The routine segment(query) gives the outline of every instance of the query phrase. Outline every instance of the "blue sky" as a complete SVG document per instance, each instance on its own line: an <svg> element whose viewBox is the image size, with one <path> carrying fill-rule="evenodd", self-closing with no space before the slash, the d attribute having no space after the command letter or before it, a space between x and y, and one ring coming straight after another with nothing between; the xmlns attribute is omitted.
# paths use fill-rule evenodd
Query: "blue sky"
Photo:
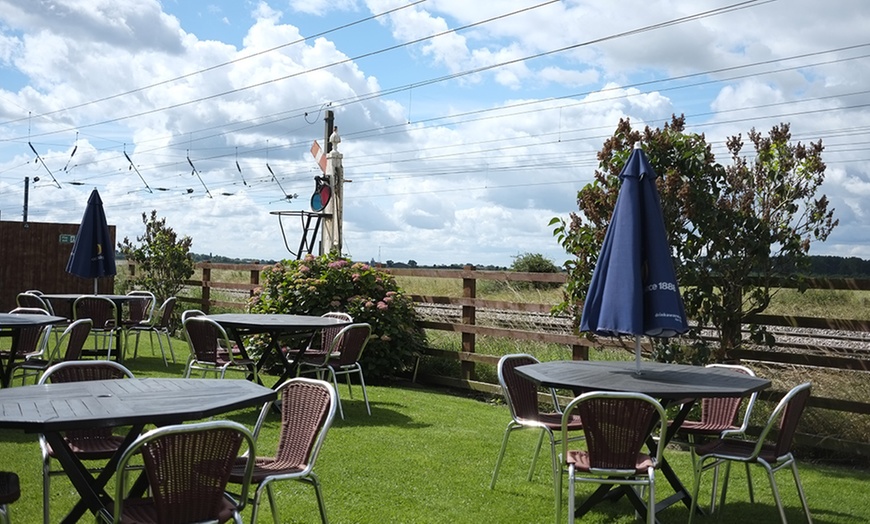
<svg viewBox="0 0 870 524"><path fill-rule="evenodd" d="M704 132L724 163L724 138L788 121L795 141L823 141L828 169L824 188L841 223L825 244L816 244L810 253L870 258L870 156L867 152L870 90L870 9L856 1L656 1L502 0L493 3L452 0L226 0L206 2L138 0L48 1L0 0L0 219L22 220L25 176L30 180L29 221L78 223L91 188L98 188L120 239L142 234L141 214L156 209L179 234L192 236L194 252L269 259L288 258L275 211L306 210L318 170L307 150L315 139L322 141L324 108L332 108L340 133L345 177L344 252L353 259L509 265L517 254L540 252L560 265L567 257L553 238L550 220L576 211L576 192L593 178L597 152L622 117L637 126L662 126L673 113L686 115L690 132ZM285 232L294 246L302 232L298 224L285 221Z"/></svg>

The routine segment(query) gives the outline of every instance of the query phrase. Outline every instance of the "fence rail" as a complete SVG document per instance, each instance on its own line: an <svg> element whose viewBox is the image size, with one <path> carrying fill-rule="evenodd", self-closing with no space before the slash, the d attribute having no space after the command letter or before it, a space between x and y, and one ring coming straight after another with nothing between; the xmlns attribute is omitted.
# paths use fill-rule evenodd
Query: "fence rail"
<svg viewBox="0 0 870 524"><path fill-rule="evenodd" d="M453 351L436 348L426 348L420 352L428 358L453 360L460 363L460 378L420 374L420 379L426 382L495 393L498 385L478 381L475 371L476 364L496 365L499 357L475 353L477 335L567 345L574 359L588 359L590 347L625 347L624 342L614 339L599 338L593 341L574 333L569 319L565 319L560 333L558 327L544 331L494 325L480 325L477 319L495 311L509 315L548 315L553 304L534 304L477 298L477 281L565 283L565 274L524 273L501 271L478 271L466 266L463 270L390 268L385 270L395 276L459 279L462 283L462 297L445 296L411 295L420 310L436 307L451 309L448 318L422 319L418 324L426 329L457 333L461 335L461 351ZM757 315L747 321L775 328L807 329L800 342L784 341L771 349L747 346L730 354L733 358L776 370L787 366L811 369L813 373L865 373L870 371L870 321L863 320L791 316ZM202 279L185 282L192 289L199 289L199 296L178 297L180 302L191 304L207 312L212 308L241 309L258 285L262 265L198 263L196 267L201 270ZM802 443L811 447L870 457L870 437L850 440L824 436L800 435ZM809 403L811 407L862 416L870 415L870 403L861 401L865 396L854 398L832 398L814 393ZM811 279L804 282L809 288L843 290L870 290L870 280L854 279ZM249 272L248 283L219 282L212 278L216 271ZM775 389L760 396L764 400L777 401L784 391ZM841 349L831 345L831 340L850 340L851 348ZM793 281L784 278L777 286L784 288L797 287ZM212 292L218 290L223 298L229 295L238 299L215 299Z"/></svg>

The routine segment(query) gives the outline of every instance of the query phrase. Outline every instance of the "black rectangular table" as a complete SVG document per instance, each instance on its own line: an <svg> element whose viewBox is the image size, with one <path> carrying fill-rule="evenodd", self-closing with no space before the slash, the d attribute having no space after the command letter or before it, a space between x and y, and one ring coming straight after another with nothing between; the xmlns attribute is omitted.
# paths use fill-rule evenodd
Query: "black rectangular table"
<svg viewBox="0 0 870 524"><path fill-rule="evenodd" d="M636 363L620 361L553 361L516 367L517 373L542 386L560 389L571 389L576 396L589 391L624 391L644 393L659 400L665 408L681 403L682 407L672 421L662 443L650 439L646 442L654 455L657 446L670 442L698 399L706 397L743 397L767 388L772 384L769 380L723 369L651 362L643 362L640 375L636 371ZM680 501L691 508L691 496L663 455L661 470L675 491L673 495L656 504L656 512ZM607 496L612 486L603 485L576 510L576 516L581 516ZM645 519L644 505L632 490L624 490Z"/></svg>
<svg viewBox="0 0 870 524"><path fill-rule="evenodd" d="M289 377L294 375L306 348L306 344L301 344L294 358L290 360L281 348L279 340L281 336L294 335L311 335L325 328L349 325L351 323L334 318L306 315L274 314L214 314L206 317L219 323L235 341L243 357L250 358L244 344L243 337L258 334L268 334L270 338L269 348L276 356L283 367L282 374L273 387L277 388ZM266 361L263 354L256 362L258 373Z"/></svg>
<svg viewBox="0 0 870 524"><path fill-rule="evenodd" d="M0 358L0 383L4 388L9 386L14 365L15 359L22 356L18 354L18 341L21 328L51 325L66 322L65 318L56 316L36 314L18 314L0 313L0 336L7 336L11 337L11 347L5 363Z"/></svg>
<svg viewBox="0 0 870 524"><path fill-rule="evenodd" d="M115 472L120 455L139 435L147 424L166 425L201 419L244 408L261 406L276 399L276 392L246 380L208 379L145 378L78 382L24 386L0 390L0 428L16 429L31 433L42 433L57 455L57 459L82 498L62 522L77 522L88 509L95 515L113 508L114 501L104 488ZM71 450L63 436L66 431L96 427L129 427L124 443L95 478Z"/></svg>

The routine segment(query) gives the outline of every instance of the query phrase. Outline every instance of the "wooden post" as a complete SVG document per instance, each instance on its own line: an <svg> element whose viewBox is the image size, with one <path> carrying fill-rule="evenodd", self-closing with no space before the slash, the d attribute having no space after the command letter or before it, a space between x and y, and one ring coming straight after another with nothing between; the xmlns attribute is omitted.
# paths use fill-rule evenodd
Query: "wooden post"
<svg viewBox="0 0 870 524"><path fill-rule="evenodd" d="M250 283L253 285L258 285L260 281L260 269L251 269L250 272ZM254 293L253 288L249 293L249 297L253 297Z"/></svg>
<svg viewBox="0 0 870 524"><path fill-rule="evenodd" d="M462 323L468 325L475 325L476 320L475 316L476 310L474 305L462 305ZM473 278L463 278L463 297L472 299L476 298L476 280ZM471 361L461 361L461 378L464 380L475 380L475 363ZM462 333L462 352L475 353L475 333ZM466 271L473 271L475 266L467 265L463 268Z"/></svg>
<svg viewBox="0 0 870 524"><path fill-rule="evenodd" d="M572 360L589 360L589 355L588 346L580 345L572 345Z"/></svg>
<svg viewBox="0 0 870 524"><path fill-rule="evenodd" d="M211 279L211 267L207 265L203 265L202 270L201 295L201 307L204 313L209 314L210 304L210 286L209 286Z"/></svg>

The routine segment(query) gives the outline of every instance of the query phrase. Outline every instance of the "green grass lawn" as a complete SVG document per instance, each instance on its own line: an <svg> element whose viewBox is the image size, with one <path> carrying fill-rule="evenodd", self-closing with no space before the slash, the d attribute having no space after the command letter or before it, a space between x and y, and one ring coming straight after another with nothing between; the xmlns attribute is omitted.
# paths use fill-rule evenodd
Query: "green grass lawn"
<svg viewBox="0 0 870 524"><path fill-rule="evenodd" d="M495 491L489 489L490 476L509 414L504 404L403 382L391 385L369 385L372 416L367 416L358 385L354 387L354 399L348 398L346 386L340 390L347 420L336 419L324 445L315 470L321 478L329 518L332 523L534 523L553 521L553 495L549 461L544 449L534 480L525 480L537 434L531 430L512 433ZM870 498L863 495L870 477L867 472L800 462L800 470L814 521L819 524L870 522ZM41 519L41 465L36 437L4 429L0 434L1 469L16 471L21 476L22 498L11 506L13 522L36 522ZM697 518L694 522L779 522L769 485L760 467L753 470L756 504L750 504L743 468L733 468L728 500L722 516ZM282 522L320 522L313 490L302 483L285 483L278 489ZM137 376L181 376L187 352L185 343L174 340L177 362L166 368L143 337L138 359L129 359L127 364ZM633 511L625 500L599 505L581 521L587 523L634 522ZM52 478L52 518L57 521L76 501L76 494L65 477ZM790 522L804 522L800 505L789 471L777 474ZM688 486L692 481L689 453L670 448L665 455ZM277 441L278 415L272 415L259 439L259 454L271 454ZM684 506L674 506L658 514L661 522L686 522L689 513ZM227 415L251 428L259 410L252 409ZM662 476L656 481L659 501L670 494ZM263 504L259 522L271 522L267 503ZM704 500L708 500L712 476L705 475ZM577 490L581 498L594 488L583 485ZM567 488L562 499L567 509ZM250 518L249 508L243 517Z"/></svg>

